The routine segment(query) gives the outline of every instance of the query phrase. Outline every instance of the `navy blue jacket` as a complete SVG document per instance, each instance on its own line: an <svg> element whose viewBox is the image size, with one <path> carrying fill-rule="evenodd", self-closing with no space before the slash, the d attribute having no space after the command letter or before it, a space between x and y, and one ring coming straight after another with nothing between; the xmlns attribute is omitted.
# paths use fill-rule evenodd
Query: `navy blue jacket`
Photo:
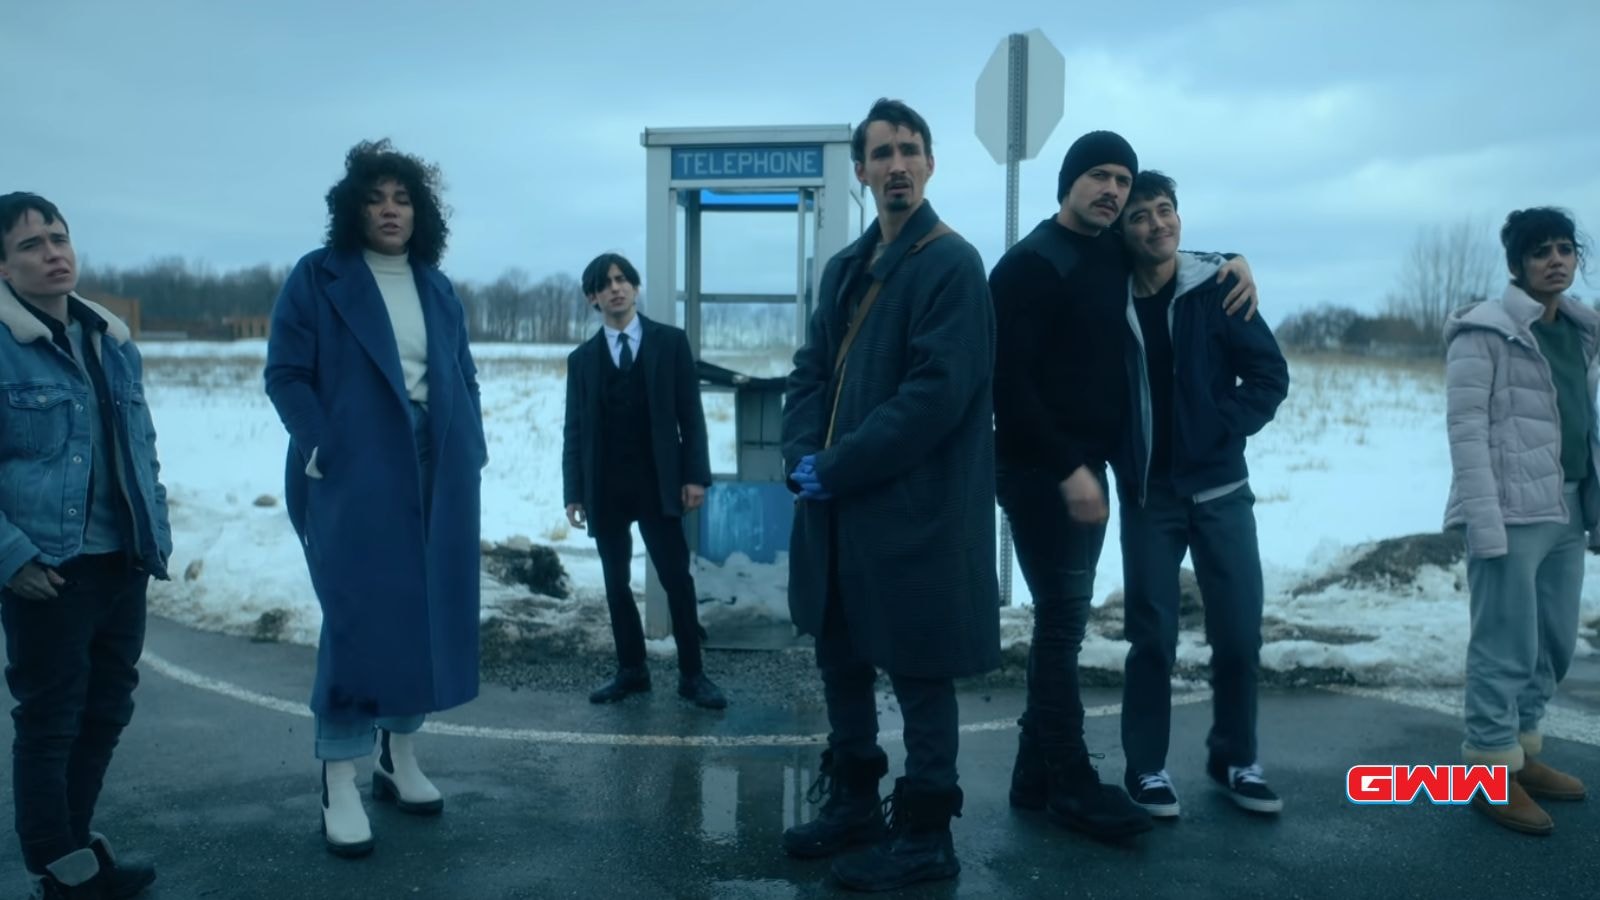
<svg viewBox="0 0 1600 900"><path fill-rule="evenodd" d="M1174 356L1174 376L1171 483L1178 495L1190 497L1246 479L1245 440L1268 424L1287 394L1289 379L1287 365L1269 327L1258 313L1247 322L1242 314L1228 316L1222 302L1237 281L1232 276L1219 284L1215 279L1221 258L1179 253L1176 294L1168 313ZM1143 504L1147 492L1152 438L1150 388L1142 335L1129 279L1126 338L1130 343L1127 367L1132 408L1126 439L1113 461L1121 500Z"/></svg>
<svg viewBox="0 0 1600 900"><path fill-rule="evenodd" d="M883 233L875 220L856 241L826 262L805 343L795 354L782 416L782 450L789 473L804 456L814 455L817 476L833 500L796 502L790 549L788 593L791 619L803 634L821 635L830 596L835 596L857 657L893 675L927 679L964 677L992 670L1000 664L996 539L992 386L996 324L980 255L969 243L953 232L915 248L940 222L930 202L924 201L874 263L871 256ZM871 280L881 282L881 290L850 347L842 374L834 368L848 325L849 300Z"/></svg>
<svg viewBox="0 0 1600 900"><path fill-rule="evenodd" d="M275 300L264 386L290 437L286 458L286 508L301 543L324 617L311 708L321 716L406 716L448 709L474 699L479 687L480 483L487 459L475 366L470 353L463 307L446 277L435 267L411 261L426 326L428 401L433 482L426 498L396 337L380 289L361 254L322 248L300 259ZM309 478L305 469L314 450L322 479Z"/></svg>

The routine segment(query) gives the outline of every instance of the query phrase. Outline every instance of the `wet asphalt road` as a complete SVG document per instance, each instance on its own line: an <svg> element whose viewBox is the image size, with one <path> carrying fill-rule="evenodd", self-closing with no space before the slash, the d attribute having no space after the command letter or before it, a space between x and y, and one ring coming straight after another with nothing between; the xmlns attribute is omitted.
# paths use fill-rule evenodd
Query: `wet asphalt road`
<svg viewBox="0 0 1600 900"><path fill-rule="evenodd" d="M778 848L782 829L811 815L804 798L827 725L814 692L775 692L748 659L722 679L733 703L723 714L696 710L676 697L670 663L657 670L655 693L609 707L592 707L581 690L486 686L480 700L432 721L480 729L419 738L423 765L447 796L444 816L420 820L368 801L378 849L363 861L336 860L322 849L309 717L295 714L309 691L313 651L198 632L152 619L138 711L114 762L96 825L125 853L154 859L161 874L151 900L186 898L806 898L841 895L823 863L791 861ZM1446 714L1319 690L1265 691L1260 702L1263 761L1287 808L1280 819L1259 819L1236 808L1206 783L1202 770L1208 703L1177 706L1170 765L1184 805L1183 817L1127 845L1101 845L1009 808L1005 800L1022 691L990 682L963 690L961 771L967 809L953 827L963 870L959 880L904 891L910 897L1600 897L1600 800L1548 805L1558 830L1548 839L1514 835L1457 806L1355 807L1344 800L1344 772L1356 763L1455 763L1460 723ZM1557 704L1585 722L1600 716L1600 664L1590 659L1571 675ZM1545 758L1600 786L1600 745L1550 738ZM1087 730L1108 781L1122 776L1117 717L1092 716ZM0 895L25 896L26 884L12 836L0 841ZM880 695L884 730L899 728L893 697ZM1116 703L1116 690L1089 689L1090 708ZM884 741L896 773L904 757L897 735ZM0 792L0 817L12 817L11 791ZM690 746L661 742L694 735Z"/></svg>

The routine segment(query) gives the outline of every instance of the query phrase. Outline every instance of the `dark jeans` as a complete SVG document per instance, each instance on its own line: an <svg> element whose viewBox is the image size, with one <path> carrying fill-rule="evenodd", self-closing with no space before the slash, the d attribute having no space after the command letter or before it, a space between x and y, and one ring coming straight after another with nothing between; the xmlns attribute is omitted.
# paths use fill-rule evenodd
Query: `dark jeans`
<svg viewBox="0 0 1600 900"><path fill-rule="evenodd" d="M871 759L883 754L877 743L878 723L875 691L876 669L855 647L840 600L835 552L830 547L828 602L822 632L815 640L816 661L822 678L830 728L829 745L837 758ZM959 748L958 708L953 678L913 678L888 673L903 716L907 783L917 789L934 792L956 788L958 781L956 762Z"/></svg>
<svg viewBox="0 0 1600 900"><path fill-rule="evenodd" d="M1257 683L1263 601L1263 582L1253 510L1254 496L1247 484L1227 495L1198 504L1175 494L1169 486L1151 483L1144 507L1125 502L1120 508L1124 562L1126 638L1132 645L1127 656L1121 726L1129 778L1164 769L1170 736L1171 682L1179 628L1179 567L1187 551L1192 552L1194 568L1205 606L1205 635L1212 652L1213 724L1206 743L1212 758L1225 765L1244 766L1256 762Z"/></svg>
<svg viewBox="0 0 1600 900"><path fill-rule="evenodd" d="M636 667L645 665L644 633L630 583L632 548L631 523L637 521L646 550L666 594L678 656L680 677L699 674L703 668L697 612L697 596L690 568L690 556L682 519L646 510L631 514L606 514L599 523L590 522L601 561L613 635L620 667Z"/></svg>
<svg viewBox="0 0 1600 900"><path fill-rule="evenodd" d="M1084 640L1094 587L1094 577L1105 536L1105 525L1083 525L1070 518L1056 478L1046 472L1029 469L1000 469L997 482L998 499L1009 520L1018 561L1033 598L1034 628L1029 658L1026 708L1019 724L1048 754L1059 757L1084 751L1083 714L1077 658ZM1097 472L1103 492L1107 487L1103 466Z"/></svg>
<svg viewBox="0 0 1600 900"><path fill-rule="evenodd" d="M0 596L0 622L5 630L7 656L6 679L14 700L13 786L17 828L26 867L38 875L51 862L87 846L93 813L113 751L134 710L132 694L139 680L136 664L143 650L148 574L132 571L122 553L74 558L58 570L66 580L56 599L30 602L5 591Z"/></svg>

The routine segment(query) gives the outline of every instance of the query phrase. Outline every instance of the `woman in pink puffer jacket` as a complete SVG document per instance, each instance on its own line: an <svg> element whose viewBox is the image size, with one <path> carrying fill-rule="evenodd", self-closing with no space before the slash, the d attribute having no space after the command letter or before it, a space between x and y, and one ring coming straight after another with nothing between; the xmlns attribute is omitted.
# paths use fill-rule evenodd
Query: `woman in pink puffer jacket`
<svg viewBox="0 0 1600 900"><path fill-rule="evenodd" d="M1455 312L1446 324L1448 424L1453 476L1445 526L1465 528L1471 601L1471 631L1467 662L1465 759L1469 764L1506 765L1513 774L1508 805L1489 805L1479 793L1473 805L1502 826L1526 833L1548 834L1554 823L1533 798L1583 800L1583 782L1541 763L1542 739L1539 726L1547 704L1571 662L1576 645L1585 547L1596 548L1600 532L1600 480L1595 476L1600 455L1595 400L1600 374L1600 314L1565 295L1583 262L1586 249L1570 216L1559 210L1540 208L1512 212L1500 233L1512 279L1503 296Z"/></svg>

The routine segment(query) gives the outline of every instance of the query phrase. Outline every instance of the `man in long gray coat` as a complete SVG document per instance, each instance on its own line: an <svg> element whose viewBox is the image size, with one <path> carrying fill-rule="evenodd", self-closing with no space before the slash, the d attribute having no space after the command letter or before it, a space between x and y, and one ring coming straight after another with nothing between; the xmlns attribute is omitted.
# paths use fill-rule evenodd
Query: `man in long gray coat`
<svg viewBox="0 0 1600 900"><path fill-rule="evenodd" d="M857 177L874 195L879 216L860 238L827 263L805 345L797 352L786 395L782 447L797 499L790 562L790 613L800 630L814 636L831 727L818 787L828 797L815 820L785 832L784 845L792 856L825 857L863 843L871 847L834 863L833 874L847 887L879 891L958 874L948 820L961 812L962 793L957 784L957 705L953 679L992 670L999 663L992 414L994 321L983 263L975 249L941 223L922 192L934 168L929 128L920 115L899 101L879 100L853 134L852 151ZM896 780L890 819L881 815L878 782L887 771L887 758L878 744L874 684L878 667L888 672L905 719L906 775Z"/></svg>

